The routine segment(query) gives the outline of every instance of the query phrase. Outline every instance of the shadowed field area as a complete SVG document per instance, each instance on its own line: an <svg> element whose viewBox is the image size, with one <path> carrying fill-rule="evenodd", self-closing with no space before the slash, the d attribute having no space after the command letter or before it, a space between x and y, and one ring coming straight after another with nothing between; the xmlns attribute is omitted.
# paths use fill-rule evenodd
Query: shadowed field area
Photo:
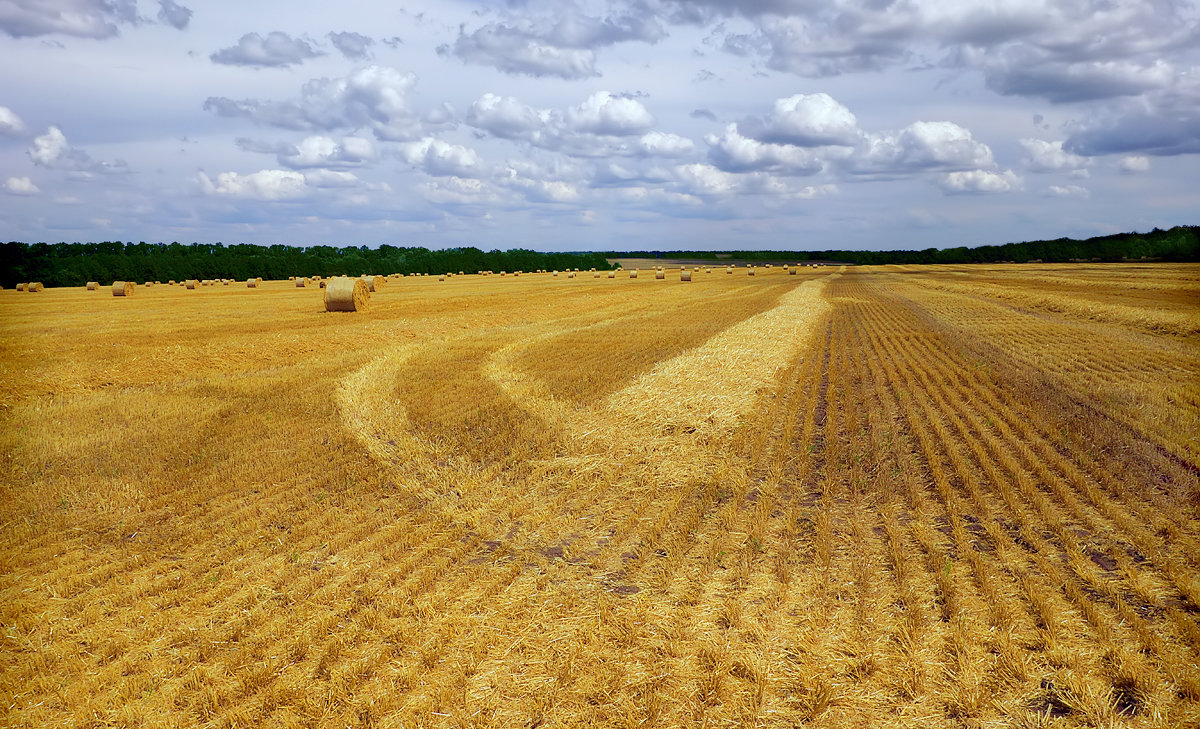
<svg viewBox="0 0 1200 729"><path fill-rule="evenodd" d="M1081 264L770 269L654 274L426 277L396 278L373 295L369 312L324 313L319 290L281 282L201 288L139 287L128 298L80 288L0 293L0 725L21 727L74 726L645 726L1176 727L1200 723L1200 266Z"/></svg>

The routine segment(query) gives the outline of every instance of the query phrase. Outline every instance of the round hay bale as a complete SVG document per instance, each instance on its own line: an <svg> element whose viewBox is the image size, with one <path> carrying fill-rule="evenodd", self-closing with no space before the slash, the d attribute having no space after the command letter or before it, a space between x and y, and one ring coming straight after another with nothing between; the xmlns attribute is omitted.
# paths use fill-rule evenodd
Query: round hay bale
<svg viewBox="0 0 1200 729"><path fill-rule="evenodd" d="M614 270L610 270L607 275L607 277L611 279L615 279L616 275L615 277L616 272Z"/></svg>
<svg viewBox="0 0 1200 729"><path fill-rule="evenodd" d="M16 290L22 292L26 291L27 283L23 282L19 282L16 287Z"/></svg>
<svg viewBox="0 0 1200 729"><path fill-rule="evenodd" d="M326 311L364 311L369 307L370 297L370 287L364 278L335 277L328 282L325 289L324 300Z"/></svg>
<svg viewBox="0 0 1200 729"><path fill-rule="evenodd" d="M26 291L31 292L40 292L45 288L41 282L32 282L27 284Z"/></svg>
<svg viewBox="0 0 1200 729"><path fill-rule="evenodd" d="M99 286L98 282L94 281L88 281L85 288L89 291L98 290Z"/></svg>
<svg viewBox="0 0 1200 729"><path fill-rule="evenodd" d="M567 273L567 277L570 278L574 278L575 276L575 272L573 271L568 271Z"/></svg>
<svg viewBox="0 0 1200 729"><path fill-rule="evenodd" d="M170 279L168 283L168 285L174 286L175 284L176 286L176 282L174 279Z"/></svg>
<svg viewBox="0 0 1200 729"><path fill-rule="evenodd" d="M222 283L223 283L223 285L227 286L231 284L231 280L229 279L224 279Z"/></svg>
<svg viewBox="0 0 1200 729"><path fill-rule="evenodd" d="M461 276L464 275L464 271L460 270L457 275Z"/></svg>
<svg viewBox="0 0 1200 729"><path fill-rule="evenodd" d="M732 274L733 272L733 268L731 267L727 267L726 269L726 273L728 274Z"/></svg>
<svg viewBox="0 0 1200 729"><path fill-rule="evenodd" d="M261 276L260 277L256 277L256 281L261 284L263 280Z"/></svg>
<svg viewBox="0 0 1200 729"><path fill-rule="evenodd" d="M153 286L153 283L149 281L144 282L144 286L148 288Z"/></svg>
<svg viewBox="0 0 1200 729"><path fill-rule="evenodd" d="M258 282L256 278L247 279L246 284L247 288L257 288Z"/></svg>
<svg viewBox="0 0 1200 729"><path fill-rule="evenodd" d="M553 277L558 277L559 273L556 269L552 274Z"/></svg>
<svg viewBox="0 0 1200 729"><path fill-rule="evenodd" d="M445 280L445 275L443 274L444 275L439 275L438 280L440 282L444 282Z"/></svg>
<svg viewBox="0 0 1200 729"><path fill-rule="evenodd" d="M681 281L692 281L692 271L689 269L685 269L681 271Z"/></svg>
<svg viewBox="0 0 1200 729"><path fill-rule="evenodd" d="M135 285L133 282L121 281L115 281L112 286L112 292L113 296L132 296L135 289Z"/></svg>
<svg viewBox="0 0 1200 729"><path fill-rule="evenodd" d="M755 268L752 266L748 268L748 275L751 276L755 276Z"/></svg>
<svg viewBox="0 0 1200 729"><path fill-rule="evenodd" d="M289 282L293 282L295 279L295 277L293 276L289 276L288 279Z"/></svg>
<svg viewBox="0 0 1200 729"><path fill-rule="evenodd" d="M375 292L382 289L387 281L384 276L378 276L369 275L360 277L367 285L369 292Z"/></svg>
<svg viewBox="0 0 1200 729"><path fill-rule="evenodd" d="M327 279L323 279L318 282L319 288L323 289L327 288Z"/></svg>
<svg viewBox="0 0 1200 729"><path fill-rule="evenodd" d="M593 278L600 278L600 274L597 270L596 272L593 268Z"/></svg>
<svg viewBox="0 0 1200 729"><path fill-rule="evenodd" d="M655 273L655 279L660 280L665 279L665 272L662 268L658 268Z"/></svg>
<svg viewBox="0 0 1200 729"><path fill-rule="evenodd" d="M787 269L788 275L796 275L797 271L797 267L792 267L792 268Z"/></svg>
<svg viewBox="0 0 1200 729"><path fill-rule="evenodd" d="M294 279L296 287L302 288L307 286L307 279L303 277L298 277Z"/></svg>
<svg viewBox="0 0 1200 729"><path fill-rule="evenodd" d="M198 280L194 279L190 279L186 281L185 285L187 289L192 290L199 288L201 284Z"/></svg>
<svg viewBox="0 0 1200 729"><path fill-rule="evenodd" d="M629 274L629 278L634 279L638 278L638 269L632 269Z"/></svg>

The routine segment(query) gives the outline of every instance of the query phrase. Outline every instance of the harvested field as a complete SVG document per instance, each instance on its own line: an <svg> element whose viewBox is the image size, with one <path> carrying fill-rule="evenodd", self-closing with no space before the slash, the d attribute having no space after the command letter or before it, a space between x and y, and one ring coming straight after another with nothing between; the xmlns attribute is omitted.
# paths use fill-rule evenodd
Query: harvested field
<svg viewBox="0 0 1200 729"><path fill-rule="evenodd" d="M324 290L282 281L194 290L158 285L127 299L49 288L36 298L0 290L0 617L0 724L7 726L318 726L1177 727L1200 723L1200 265L1080 265L757 269L755 275L596 279L543 274L399 278L375 290L368 311L325 313Z"/></svg>

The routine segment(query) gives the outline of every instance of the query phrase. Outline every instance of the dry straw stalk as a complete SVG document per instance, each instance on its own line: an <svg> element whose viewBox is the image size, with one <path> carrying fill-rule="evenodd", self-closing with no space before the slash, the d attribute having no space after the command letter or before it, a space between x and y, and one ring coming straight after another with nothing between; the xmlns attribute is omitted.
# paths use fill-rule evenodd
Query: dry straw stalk
<svg viewBox="0 0 1200 729"><path fill-rule="evenodd" d="M325 289L324 299L326 311L364 311L369 308L370 298L370 287L363 278L335 277L328 282Z"/></svg>

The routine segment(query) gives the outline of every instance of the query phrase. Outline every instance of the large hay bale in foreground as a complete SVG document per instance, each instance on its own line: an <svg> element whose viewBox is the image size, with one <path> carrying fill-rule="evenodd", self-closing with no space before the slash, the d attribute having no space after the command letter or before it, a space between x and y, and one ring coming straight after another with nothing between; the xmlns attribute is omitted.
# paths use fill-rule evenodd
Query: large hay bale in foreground
<svg viewBox="0 0 1200 729"><path fill-rule="evenodd" d="M89 291L98 290L99 286L98 282L94 281L88 281L85 288Z"/></svg>
<svg viewBox="0 0 1200 729"><path fill-rule="evenodd" d="M135 285L133 282L123 281L115 281L112 286L112 292L113 296L132 296L135 289Z"/></svg>
<svg viewBox="0 0 1200 729"><path fill-rule="evenodd" d="M26 291L29 292L38 292L43 291L44 287L41 282L32 282L27 284Z"/></svg>
<svg viewBox="0 0 1200 729"><path fill-rule="evenodd" d="M326 311L365 311L369 306L371 289L367 281L362 278L336 277L327 282L324 295L324 299Z"/></svg>
<svg viewBox="0 0 1200 729"><path fill-rule="evenodd" d="M689 269L685 269L681 271L681 281L692 281L692 271Z"/></svg>
<svg viewBox="0 0 1200 729"><path fill-rule="evenodd" d="M188 279L185 284L186 288L190 290L198 289L201 285L199 281L195 279Z"/></svg>

